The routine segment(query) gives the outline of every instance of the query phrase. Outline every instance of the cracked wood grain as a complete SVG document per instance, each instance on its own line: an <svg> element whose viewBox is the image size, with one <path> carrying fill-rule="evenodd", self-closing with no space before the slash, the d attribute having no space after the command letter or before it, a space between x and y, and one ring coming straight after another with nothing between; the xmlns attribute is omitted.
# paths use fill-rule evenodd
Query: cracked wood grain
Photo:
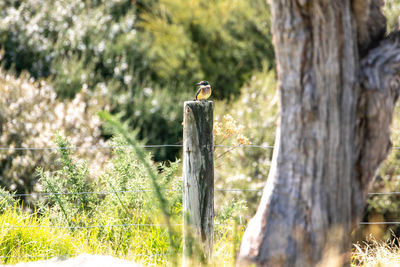
<svg viewBox="0 0 400 267"><path fill-rule="evenodd" d="M389 153L391 146L389 129L395 104L399 95L400 73L400 35L396 32L381 42L385 21L380 9L380 0L361 1L357 0L330 1L326 0L271 0L272 30L277 64L278 86L280 97L280 116L272 164L261 202L256 214L249 223L242 240L239 256L238 266L254 263L258 266L314 266L321 262L329 249L334 249L344 265L349 265L350 233L359 222L369 187L379 166Z"/></svg>
<svg viewBox="0 0 400 267"><path fill-rule="evenodd" d="M184 103L184 120L183 143L183 202L184 224L183 228L184 234L184 265L190 265L188 258L207 262L211 259L213 244L214 196L214 174L213 151L213 101L188 101Z"/></svg>

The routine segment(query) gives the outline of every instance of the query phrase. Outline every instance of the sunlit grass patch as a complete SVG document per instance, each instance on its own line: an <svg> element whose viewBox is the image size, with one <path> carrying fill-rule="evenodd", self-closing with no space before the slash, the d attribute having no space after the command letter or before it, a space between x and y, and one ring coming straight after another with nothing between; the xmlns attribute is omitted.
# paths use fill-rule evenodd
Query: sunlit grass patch
<svg viewBox="0 0 400 267"><path fill-rule="evenodd" d="M399 239L395 237L390 241L387 242L379 241L372 237L371 237L361 244L360 243L354 244L354 247L352 255L352 266L374 266L379 267L390 266L400 266L400 252Z"/></svg>
<svg viewBox="0 0 400 267"><path fill-rule="evenodd" d="M28 212L24 212L20 207L15 206L13 209L8 209L0 215L0 255L6 258L0 259L2 263L16 263L26 259L18 257L28 256L30 260L43 259L39 257L46 255L46 256L59 255L74 254L77 252L75 244L77 240L75 240L68 230L64 229L50 228L49 220L46 218L40 218L35 214L29 214Z"/></svg>
<svg viewBox="0 0 400 267"><path fill-rule="evenodd" d="M95 227L71 229L66 225L55 225L50 222L49 216L45 215L40 217L29 213L16 206L15 208L7 210L0 215L0 249L1 263L6 264L17 263L23 261L34 261L59 256L72 257L76 255L84 253L104 255L111 255L117 257L136 261L144 265L156 264L162 265L167 263L169 247L168 232L161 226L149 226ZM105 225L114 225L110 219L110 223ZM100 223L92 222L95 225L101 225Z"/></svg>
<svg viewBox="0 0 400 267"><path fill-rule="evenodd" d="M1 264L13 264L24 261L34 261L59 256L72 257L84 253L102 255L108 255L137 262L146 266L152 265L165 266L171 263L171 257L177 258L180 263L182 246L181 226L178 222L173 226L178 234L177 244L181 244L175 249L179 254L172 255L169 246L168 231L162 224L154 226L132 226L112 227L110 226L118 224L109 217L108 224L105 218L100 222L90 222L94 225L111 225L107 227L70 228L66 225L53 225L48 215L38 216L22 210L18 205L4 211L0 216L0 257ZM235 253L244 230L243 226L227 221L226 224L215 224L215 238L212 264L233 265L235 258Z"/></svg>

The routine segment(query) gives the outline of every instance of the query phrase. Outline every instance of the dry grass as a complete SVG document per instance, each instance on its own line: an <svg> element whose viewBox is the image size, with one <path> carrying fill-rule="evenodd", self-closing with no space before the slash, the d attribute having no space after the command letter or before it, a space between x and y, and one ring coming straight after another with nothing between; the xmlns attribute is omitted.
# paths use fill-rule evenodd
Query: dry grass
<svg viewBox="0 0 400 267"><path fill-rule="evenodd" d="M395 266L400 266L400 248L399 244L400 242L399 238L394 237L391 241L387 242L379 241L372 237L371 236L368 240L362 243L354 244L354 250L352 254L352 266L374 266L378 267Z"/></svg>

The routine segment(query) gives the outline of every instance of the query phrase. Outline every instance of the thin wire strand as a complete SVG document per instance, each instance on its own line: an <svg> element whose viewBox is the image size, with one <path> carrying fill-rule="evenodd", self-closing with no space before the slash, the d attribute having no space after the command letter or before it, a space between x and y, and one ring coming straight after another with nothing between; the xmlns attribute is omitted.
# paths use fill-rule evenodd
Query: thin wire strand
<svg viewBox="0 0 400 267"><path fill-rule="evenodd" d="M31 255L11 256L0 256L0 259L22 258L51 258L55 257L62 258L72 257L81 255L83 254L63 254L59 255L37 255L35 256ZM109 255L97 254L95 255L106 256L111 256L116 257L120 256L129 257L153 257L158 256L169 255L166 253L157 253L155 254L135 254L119 255L117 254L113 255Z"/></svg>
<svg viewBox="0 0 400 267"><path fill-rule="evenodd" d="M238 189L230 188L228 189L215 189L215 191L230 192L248 192L246 191L255 192L260 192L264 190L262 189Z"/></svg>
<svg viewBox="0 0 400 267"><path fill-rule="evenodd" d="M400 192L370 192L372 193L368 193L368 195L396 195L400 194Z"/></svg>
<svg viewBox="0 0 400 267"><path fill-rule="evenodd" d="M101 149L106 149L129 148L134 148L131 146L126 145L128 146L88 146L66 147L0 147L0 151L3 150L3 151L12 150L33 150L31 151L40 150L77 150L84 149L88 150ZM213 147L232 148L256 148L273 149L274 147L275 146L265 145L216 145ZM175 144L162 144L158 145L142 145L138 147L145 148L151 148L174 147L183 147L183 145ZM400 146L395 146L391 148L394 149L400 149Z"/></svg>
<svg viewBox="0 0 400 267"><path fill-rule="evenodd" d="M109 149L128 148L132 148L134 147L128 145L126 146L88 146L66 147L0 147L0 150L33 150L31 151L40 150L77 150L84 149L88 150L101 149ZM254 145L216 145L213 147L234 148L264 148L266 149L270 148L274 148L274 146ZM145 148L151 148L174 147L183 147L183 145L171 144L163 144L159 145L142 145L138 147Z"/></svg>
<svg viewBox="0 0 400 267"><path fill-rule="evenodd" d="M35 192L31 193L11 194L0 194L0 197L17 197L38 196L62 195L81 195L90 194L107 195L121 193L131 193L150 192L154 192L154 190L128 190L126 191L99 191L77 192ZM236 193L245 192L262 192L264 189L250 189L228 188L226 189L222 188L218 188L213 191L226 192L238 192ZM400 192L371 192L367 195L400 195ZM176 191L181 191L179 190L175 190L171 189L167 192Z"/></svg>
<svg viewBox="0 0 400 267"><path fill-rule="evenodd" d="M118 227L163 227L168 225L166 224L116 224L114 225L99 225L79 226L69 226L49 225L1 225L0 228L7 229L28 228L47 228L68 229L84 229L97 228ZM171 226L182 226L182 224L174 224Z"/></svg>
<svg viewBox="0 0 400 267"><path fill-rule="evenodd" d="M106 195L120 193L128 193L147 192L151 192L155 190L130 190L128 191L98 191L78 192L39 192L15 194L11 195L12 194L0 194L0 196L7 197L7 196L12 197L19 197L34 196L32 195L39 196L60 195L78 195L93 194Z"/></svg>
<svg viewBox="0 0 400 267"><path fill-rule="evenodd" d="M65 254L61 255L39 255L35 256L31 255L11 256L0 256L0 259L4 259L19 258L47 258L58 257L62 258L63 257L68 257L77 256L80 254Z"/></svg>
<svg viewBox="0 0 400 267"><path fill-rule="evenodd" d="M232 148L241 148L239 147L248 148L263 148L267 149L270 148L274 148L274 146L264 145L214 145L214 147Z"/></svg>
<svg viewBox="0 0 400 267"><path fill-rule="evenodd" d="M49 226L41 225L6 225L0 226L0 228L7 229L30 228L45 228L68 229L87 229L96 228L119 227L163 227L168 226L165 224L118 224L114 225L109 225L75 226L69 226L47 225ZM360 225L400 225L400 222L360 222ZM213 225L218 226L234 226L234 224L222 224L216 223ZM171 226L183 226L183 224L174 224ZM244 225L236 225L239 226L246 226Z"/></svg>
<svg viewBox="0 0 400 267"><path fill-rule="evenodd" d="M361 225L399 225L400 223L400 222L360 222Z"/></svg>
<svg viewBox="0 0 400 267"><path fill-rule="evenodd" d="M77 150L84 149L88 150L99 149L109 149L128 148L132 148L134 147L128 145L126 146L87 146L67 147L0 147L0 150L34 150L32 151L39 150ZM172 147L182 147L182 145L168 144L163 144L159 145L143 145L138 147L147 148L151 148Z"/></svg>

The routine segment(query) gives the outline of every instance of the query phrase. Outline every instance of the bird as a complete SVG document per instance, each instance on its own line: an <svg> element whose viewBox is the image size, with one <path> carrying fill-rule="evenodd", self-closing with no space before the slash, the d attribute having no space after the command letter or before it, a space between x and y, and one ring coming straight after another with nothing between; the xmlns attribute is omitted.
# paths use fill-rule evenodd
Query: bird
<svg viewBox="0 0 400 267"><path fill-rule="evenodd" d="M194 101L203 100L205 100L209 98L212 92L211 86L208 81L202 81L198 83L195 85L200 85L200 86L195 96L195 97Z"/></svg>

